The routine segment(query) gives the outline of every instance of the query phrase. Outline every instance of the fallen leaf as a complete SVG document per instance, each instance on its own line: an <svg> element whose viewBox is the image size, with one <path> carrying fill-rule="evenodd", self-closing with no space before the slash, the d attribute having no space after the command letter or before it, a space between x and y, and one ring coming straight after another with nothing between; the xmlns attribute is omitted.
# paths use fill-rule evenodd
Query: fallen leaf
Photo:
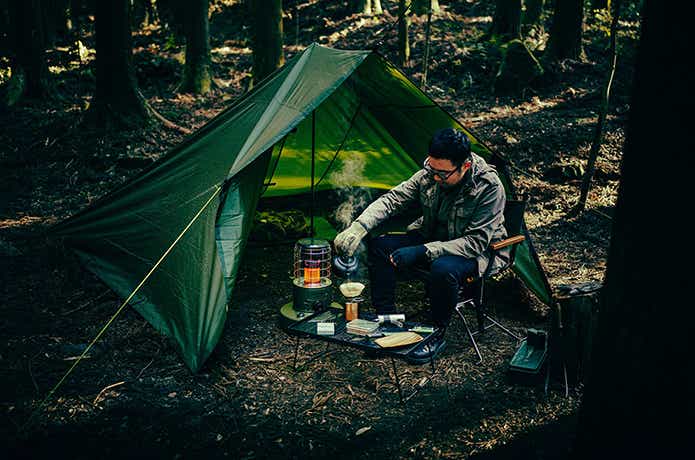
<svg viewBox="0 0 695 460"><path fill-rule="evenodd" d="M370 430L371 430L372 427L370 426L366 427L363 427L357 430L355 434L357 436L359 436Z"/></svg>

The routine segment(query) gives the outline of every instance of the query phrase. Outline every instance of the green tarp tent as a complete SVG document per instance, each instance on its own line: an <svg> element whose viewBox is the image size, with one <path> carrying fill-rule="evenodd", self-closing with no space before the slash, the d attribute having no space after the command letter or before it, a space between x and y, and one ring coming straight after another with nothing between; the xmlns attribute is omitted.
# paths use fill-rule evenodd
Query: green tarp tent
<svg viewBox="0 0 695 460"><path fill-rule="evenodd" d="M157 329L175 340L188 367L196 372L212 352L222 333L238 267L260 195L277 196L309 192L313 153L317 191L336 187L326 169L337 168L344 159L359 156L364 165L361 178L353 186L388 189L403 181L419 168L431 136L438 128L450 126L467 131L377 52L337 50L313 44L131 181L123 185L74 216L56 225L52 231L77 253L84 264L125 300L183 231L187 230L132 300L131 305ZM550 302L550 289L528 238L518 251L516 272L543 302ZM502 160L471 135L473 150L500 167L500 175L509 193L513 189Z"/></svg>

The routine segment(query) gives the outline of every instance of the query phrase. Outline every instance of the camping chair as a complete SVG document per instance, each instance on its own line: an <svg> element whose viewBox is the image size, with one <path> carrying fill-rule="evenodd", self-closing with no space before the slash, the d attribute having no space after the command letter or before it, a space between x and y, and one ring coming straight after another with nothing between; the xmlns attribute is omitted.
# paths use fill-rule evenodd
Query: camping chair
<svg viewBox="0 0 695 460"><path fill-rule="evenodd" d="M481 277L473 278L468 278L467 283L474 288L469 290L466 285L459 290L459 296L455 311L462 320L467 334L473 345L479 359L478 364L482 363L483 359L482 355L475 339L476 335L483 332L488 328L495 327L499 328L502 332L518 341L523 339L515 334L491 315L484 300L484 289L485 281L501 275L514 266L517 245L526 239L523 233L523 218L528 198L524 196L519 199L507 199L504 211L505 225L508 235L506 239L492 243L488 249L492 255L501 250L511 246L509 263L493 271L491 263ZM472 331L463 311L468 308L475 312L477 320L477 330ZM416 268L416 277L426 281L430 271Z"/></svg>

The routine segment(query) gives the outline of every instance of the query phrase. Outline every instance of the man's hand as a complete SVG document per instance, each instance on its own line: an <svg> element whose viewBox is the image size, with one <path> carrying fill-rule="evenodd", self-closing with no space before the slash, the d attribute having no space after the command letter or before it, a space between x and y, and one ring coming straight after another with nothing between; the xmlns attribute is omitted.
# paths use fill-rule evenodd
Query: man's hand
<svg viewBox="0 0 695 460"><path fill-rule="evenodd" d="M426 260L426 247L423 245L417 245L415 246L409 246L397 249L390 256L390 260L393 265L398 268L405 268Z"/></svg>
<svg viewBox="0 0 695 460"><path fill-rule="evenodd" d="M349 256L352 256L358 247L363 237L367 234L367 230L359 223L355 221L345 230L337 235L334 240L334 244L337 250Z"/></svg>

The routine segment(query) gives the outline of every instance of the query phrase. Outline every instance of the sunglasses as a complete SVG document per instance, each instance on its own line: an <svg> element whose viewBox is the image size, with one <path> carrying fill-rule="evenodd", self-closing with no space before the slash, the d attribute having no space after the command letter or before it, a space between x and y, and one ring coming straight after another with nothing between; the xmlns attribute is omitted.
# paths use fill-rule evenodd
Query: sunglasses
<svg viewBox="0 0 695 460"><path fill-rule="evenodd" d="M423 167L429 175L439 177L442 181L446 181L452 175L457 171L461 169L461 165L453 169L448 171L444 170L438 170L431 167L429 163L429 157L423 161Z"/></svg>

